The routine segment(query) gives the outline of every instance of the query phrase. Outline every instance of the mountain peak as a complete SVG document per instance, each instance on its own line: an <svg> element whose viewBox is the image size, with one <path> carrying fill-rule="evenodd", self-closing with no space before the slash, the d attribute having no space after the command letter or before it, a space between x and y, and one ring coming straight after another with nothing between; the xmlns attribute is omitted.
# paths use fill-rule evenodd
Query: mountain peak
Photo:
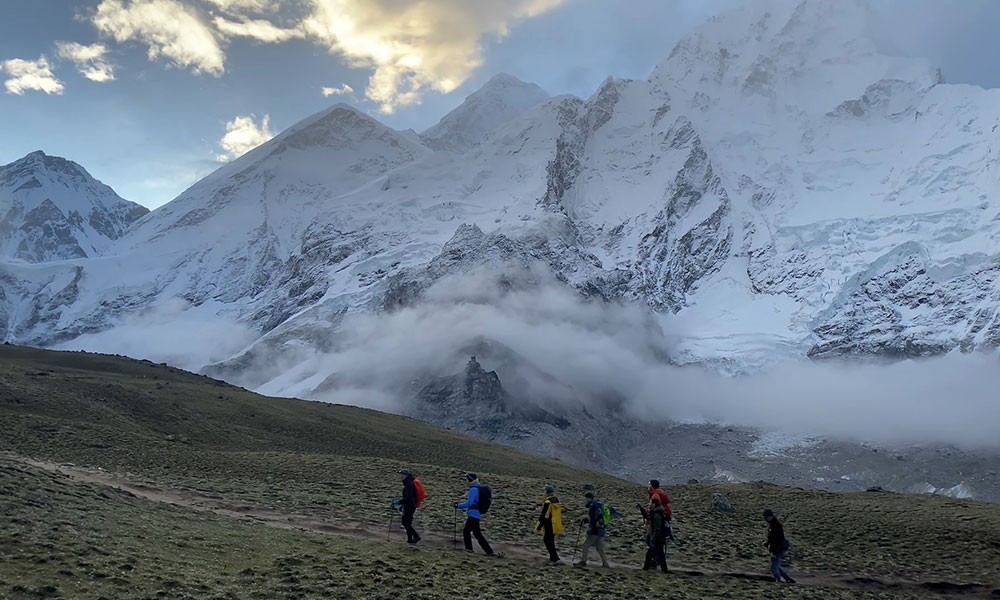
<svg viewBox="0 0 1000 600"><path fill-rule="evenodd" d="M830 97L842 100L859 97L868 86L887 78L933 84L937 71L924 61L890 57L882 54L876 41L879 18L868 0L845 0L841 3L822 0L753 0L738 8L714 17L681 41L666 60L656 68L650 80L666 88L681 86L689 89L720 86L738 91L736 98L757 96L781 99L783 103L800 105L807 109L830 110Z"/></svg>
<svg viewBox="0 0 1000 600"><path fill-rule="evenodd" d="M0 168L0 257L12 257L31 262L43 262L99 255L113 240L118 239L131 224L149 211L145 208L120 198L112 189L94 178L81 166L64 158L47 155L41 151L35 151L14 162Z"/></svg>
<svg viewBox="0 0 1000 600"><path fill-rule="evenodd" d="M551 98L544 90L536 84L525 82L510 74L501 73L494 76L479 89L468 96L463 103L449 113L436 125L423 133L422 137L429 146L437 150L461 151L471 147L483 139L490 132Z"/></svg>

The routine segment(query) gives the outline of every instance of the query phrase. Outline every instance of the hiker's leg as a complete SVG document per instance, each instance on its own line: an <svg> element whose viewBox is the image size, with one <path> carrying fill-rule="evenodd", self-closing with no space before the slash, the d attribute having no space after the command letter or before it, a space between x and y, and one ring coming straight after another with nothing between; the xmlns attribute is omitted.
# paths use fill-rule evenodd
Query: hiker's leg
<svg viewBox="0 0 1000 600"><path fill-rule="evenodd" d="M588 532L582 547L581 555L580 564L586 564L590 549L594 544L597 536L593 534Z"/></svg>
<svg viewBox="0 0 1000 600"><path fill-rule="evenodd" d="M494 554L493 550L483 534L481 530L481 524L479 519L473 519L474 523L472 532L485 554L490 555Z"/></svg>
<svg viewBox="0 0 1000 600"><path fill-rule="evenodd" d="M782 564L786 561L787 552L782 552L779 556L778 564L779 574L785 581L790 583L794 583L795 581L783 568Z"/></svg>
<svg viewBox="0 0 1000 600"><path fill-rule="evenodd" d="M654 546L656 558L660 565L662 572L668 572L667 562L665 554L665 543L659 543Z"/></svg>
<svg viewBox="0 0 1000 600"><path fill-rule="evenodd" d="M781 576L782 570L780 565L781 559L781 554L773 554L771 560L771 566L770 570L773 577L774 581L779 582L783 581Z"/></svg>
<svg viewBox="0 0 1000 600"><path fill-rule="evenodd" d="M555 536L551 526L547 524L545 528L545 531L543 539L547 550L549 554L549 559L554 562L559 560L559 558L555 543Z"/></svg>
<svg viewBox="0 0 1000 600"><path fill-rule="evenodd" d="M643 565L642 570L649 570L652 566L655 555L654 547L650 546L647 550L645 557L645 560Z"/></svg>
<svg viewBox="0 0 1000 600"><path fill-rule="evenodd" d="M595 544L598 553L601 558L603 566L609 566L608 560L607 560L605 552L605 538L600 536L594 536L598 539Z"/></svg>
<svg viewBox="0 0 1000 600"><path fill-rule="evenodd" d="M405 509L401 521L404 528L406 530L408 542L413 542L420 539L419 536L413 527L414 513L416 511L409 509Z"/></svg>
<svg viewBox="0 0 1000 600"><path fill-rule="evenodd" d="M463 532L463 539L465 548L468 552L473 550L471 539L472 535L473 527L478 527L478 520L471 517L467 519Z"/></svg>

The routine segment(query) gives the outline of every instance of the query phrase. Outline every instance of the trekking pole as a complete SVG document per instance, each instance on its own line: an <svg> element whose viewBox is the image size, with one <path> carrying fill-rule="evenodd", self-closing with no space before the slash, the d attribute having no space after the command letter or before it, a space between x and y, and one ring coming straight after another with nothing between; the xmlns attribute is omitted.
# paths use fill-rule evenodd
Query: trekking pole
<svg viewBox="0 0 1000 600"><path fill-rule="evenodd" d="M391 530L394 518L394 514L390 514L390 519L388 528L387 533L387 541L391 541Z"/></svg>
<svg viewBox="0 0 1000 600"><path fill-rule="evenodd" d="M456 508L454 513L453 520L453 550L457 549L457 527L458 513L458 509Z"/></svg>
<svg viewBox="0 0 1000 600"><path fill-rule="evenodd" d="M575 557L578 549L583 528L582 522L578 528L578 533L574 547L573 554L570 562L575 562Z"/></svg>

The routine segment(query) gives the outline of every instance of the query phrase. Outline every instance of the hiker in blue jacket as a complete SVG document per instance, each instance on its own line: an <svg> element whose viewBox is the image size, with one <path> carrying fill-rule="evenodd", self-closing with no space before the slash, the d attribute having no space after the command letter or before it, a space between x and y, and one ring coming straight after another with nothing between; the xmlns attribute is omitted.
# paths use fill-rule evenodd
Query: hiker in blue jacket
<svg viewBox="0 0 1000 600"><path fill-rule="evenodd" d="M478 504L480 483L477 475L469 472L466 476L469 486L466 502L456 504L456 509L465 510L467 519L463 532L463 538L466 552L473 553L473 548L471 538L475 537L485 554L489 556L495 556L494 552L481 530L481 515Z"/></svg>

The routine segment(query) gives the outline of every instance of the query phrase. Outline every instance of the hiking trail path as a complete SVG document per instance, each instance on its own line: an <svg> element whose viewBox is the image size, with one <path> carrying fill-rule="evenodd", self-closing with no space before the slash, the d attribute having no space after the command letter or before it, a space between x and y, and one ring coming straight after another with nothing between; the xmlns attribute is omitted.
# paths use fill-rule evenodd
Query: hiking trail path
<svg viewBox="0 0 1000 600"><path fill-rule="evenodd" d="M316 534L341 536L358 540L386 542L388 528L355 521L339 521L335 524L318 516L277 511L188 488L171 488L145 482L137 482L104 470L37 460L0 452L0 459L12 461L65 477L73 481L107 487L144 500L211 513L255 524ZM942 597L952 597L1000 599L1000 581L993 584L938 581L921 581L884 577L878 578L840 573L795 573L796 586L843 589L867 592L890 592ZM740 572L710 571L684 562L670 561L671 577L704 577L772 581L763 565L761 571L752 573ZM567 561L554 566L549 564L543 546L531 547L508 543L492 542L493 546L508 559L537 562L548 568L573 568ZM414 551L464 551L459 540L459 548L455 548L452 536L427 531L422 533L420 545L412 547ZM611 569L639 571L639 566L611 563ZM588 567L594 571L603 567Z"/></svg>

